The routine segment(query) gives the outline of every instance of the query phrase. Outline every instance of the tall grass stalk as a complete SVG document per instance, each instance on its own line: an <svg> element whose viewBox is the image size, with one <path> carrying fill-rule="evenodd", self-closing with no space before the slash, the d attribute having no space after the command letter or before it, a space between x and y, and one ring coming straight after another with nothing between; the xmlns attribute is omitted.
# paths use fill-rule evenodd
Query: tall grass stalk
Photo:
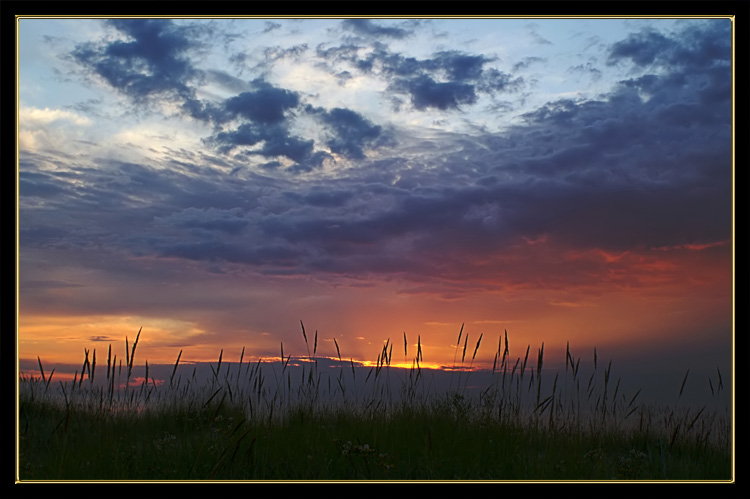
<svg viewBox="0 0 750 499"><path fill-rule="evenodd" d="M223 362L223 348L207 379L185 375L181 349L166 381L157 383L155 369L145 360L145 376L139 389L131 389L130 380L136 368L134 358L141 328L131 346L126 335L125 390L119 389L122 364L109 346L105 380L95 381L96 352L85 349L80 378L58 383L59 390L50 389L51 379L38 356L39 377L22 377L19 396L22 478L251 478L401 478L414 479L501 478L623 478L728 477L731 442L729 417L706 408L659 408L640 403L641 390L625 394L618 379L612 388L612 361L605 367L601 384L596 348L589 382L567 344L564 369L547 374L542 342L535 365L527 372L530 344L523 357L511 358L507 331L499 338L488 386L469 391L468 376L475 376L474 363L484 335L480 333L467 367L468 336L461 325L447 391L435 392L425 386L421 335L410 368L391 369L393 344L388 337L366 377L359 374L352 357L346 370L338 341L334 337L337 365L325 373L318 364L318 332L310 339L300 321L308 357L298 357L300 378L293 377L289 368L292 357L281 342L279 361L246 361L244 346L237 363ZM720 370L709 382L713 397L725 388ZM682 403L688 379L686 371L675 400ZM408 358L408 340L404 331L404 359ZM712 468L705 455L721 464ZM69 456L78 466L66 465ZM456 353L463 346L460 364ZM458 384L452 377L458 370Z"/></svg>

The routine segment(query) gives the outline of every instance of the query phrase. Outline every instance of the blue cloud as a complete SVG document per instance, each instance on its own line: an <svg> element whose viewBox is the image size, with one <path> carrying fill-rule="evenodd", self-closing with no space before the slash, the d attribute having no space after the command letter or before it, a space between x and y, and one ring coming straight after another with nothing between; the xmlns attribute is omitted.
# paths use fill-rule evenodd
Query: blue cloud
<svg viewBox="0 0 750 499"><path fill-rule="evenodd" d="M73 57L78 61L106 80L111 86L136 99L142 99L157 94L176 94L184 98L192 96L193 92L188 82L201 76L201 72L194 68L186 54L198 45L195 34L197 28L185 26L177 26L169 20L147 19L114 19L106 22L128 38L127 40L117 40L109 42L79 44L73 52Z"/></svg>
<svg viewBox="0 0 750 499"><path fill-rule="evenodd" d="M411 35L411 31L403 28L388 26L384 26L375 23L371 20L367 19L347 19L342 22L343 27L360 35L371 37L385 37L389 38L402 39Z"/></svg>

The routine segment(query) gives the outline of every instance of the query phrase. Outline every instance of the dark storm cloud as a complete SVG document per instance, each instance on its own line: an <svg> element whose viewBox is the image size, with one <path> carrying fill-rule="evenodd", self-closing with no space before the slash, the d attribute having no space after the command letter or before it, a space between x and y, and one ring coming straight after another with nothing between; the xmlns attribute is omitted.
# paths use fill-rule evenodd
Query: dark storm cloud
<svg viewBox="0 0 750 499"><path fill-rule="evenodd" d="M325 151L315 149L315 141L290 134L288 113L296 108L317 119L332 132L332 137L326 144L332 152L356 159L364 157L363 147L374 147L381 136L381 127L374 124L356 112L343 108L335 108L330 111L308 105L302 108L298 93L274 86L260 79L249 82L256 90L241 93L216 105L208 104L197 113L219 125L235 120L242 122L236 128L218 131L204 141L215 146L224 154L238 147L257 147L245 150L245 154L263 156L267 158L286 157L296 163L286 170L295 173L308 172L318 168L332 156ZM264 163L269 168L280 166L277 162Z"/></svg>
<svg viewBox="0 0 750 499"><path fill-rule="evenodd" d="M221 80L224 84L230 83L228 76L216 72L207 73L194 66L190 56L203 45L201 40L211 33L211 28L188 25L178 25L167 19L113 19L105 22L125 36L125 40L90 42L77 45L71 54L73 59L89 71L103 78L110 86L128 96L137 104L144 104L155 98L173 100L187 115L200 120L209 121L215 118L216 111L211 104L196 98L195 85L208 78Z"/></svg>
<svg viewBox="0 0 750 499"><path fill-rule="evenodd" d="M214 134L206 138L205 143L216 147L219 152L227 153L239 147L245 147L244 153L272 159L284 157L296 163L286 171L294 173L310 172L320 167L331 155L323 150L316 150L314 140L292 134L289 130L291 113L302 104L298 92L275 86L261 78L246 82L224 72L213 70L204 72L195 68L185 53L197 47L195 27L178 26L167 20L115 20L108 23L129 39L120 41L81 44L74 49L73 56L78 62L103 78L113 87L140 102L151 96L173 99L187 116L216 126ZM360 159L364 156L363 148L374 146L381 133L381 128L352 110L337 108L330 111L321 110L318 114L323 124L333 132L327 144L331 151L349 158ZM217 103L196 98L195 85L203 78L239 93ZM303 45L285 49L267 49L266 56L272 60L301 53L308 48ZM273 161L263 164L273 165Z"/></svg>
<svg viewBox="0 0 750 499"><path fill-rule="evenodd" d="M535 199L523 212L522 225L550 233L557 226L566 228L566 237L577 242L623 249L629 243L654 246L726 239L730 236L731 164L731 74L728 63L731 52L719 50L714 25L699 29L691 27L672 38L646 33L667 65L658 75L649 74L622 82L604 100L579 102L568 100L554 102L526 115L527 123L516 142L528 151L526 157L515 156L515 171L533 175L537 180L534 192L546 194ZM612 47L612 56L651 60L650 48L645 45L642 33ZM707 47L703 52L713 55L686 54L685 44L690 47ZM543 177L554 183L538 184ZM645 100L639 92L649 95Z"/></svg>
<svg viewBox="0 0 750 499"><path fill-rule="evenodd" d="M308 107L299 95L258 80L251 89L202 109L215 125L224 127L208 139L221 152L240 149L238 156L224 158L227 176L211 169L192 170L186 165L164 171L132 163L104 164L102 171L78 165L69 177L42 171L48 159L28 155L20 180L24 201L22 242L43 247L69 242L72 247L118 247L134 254L246 265L268 274L299 275L322 272L352 275L400 273L418 281L441 277L486 279L498 275L519 281L563 284L573 269L578 283L594 278L605 264L591 261L564 262L561 256L547 268L535 267L531 252L525 258L526 240L547 240L565 247L624 251L723 241L731 238L731 70L722 32L711 24L670 35L636 34L611 47L610 62L645 66L596 100L558 99L524 115L520 123L498 134L411 136L407 130L398 136L403 149L399 156L366 160L364 152L383 141L386 128L349 109ZM474 102L483 88L510 86L515 79L486 66L491 60L455 52L442 52L424 60L404 58L381 47L362 60L355 46L317 53L332 63L370 61L369 70L383 76L418 108L454 109ZM331 133L325 145L334 153L358 160L342 177L297 181L266 178L245 168L251 156L264 156L260 169L275 172L284 167L278 158L293 160L292 172L313 172L328 156L311 140L290 133L291 115L302 113ZM47 205L54 200L65 199L69 209L64 213Z"/></svg>
<svg viewBox="0 0 750 499"><path fill-rule="evenodd" d="M645 66L656 65L667 67L697 70L706 68L720 64L728 64L731 60L731 24L718 22L705 25L698 25L688 26L672 37L663 34L653 29L645 29L630 35L626 39L616 43L611 46L608 63L615 64L622 60L629 60L638 66Z"/></svg>
<svg viewBox="0 0 750 499"><path fill-rule="evenodd" d="M218 145L219 151L226 153L237 147L246 146L252 146L262 143L261 148L250 153L257 154L267 157L283 156L299 163L312 156L314 140L306 140L290 135L286 127L277 125L266 126L262 124L244 123L235 130L217 133L206 142Z"/></svg>
<svg viewBox="0 0 750 499"><path fill-rule="evenodd" d="M466 54L455 51L445 51L434 54L432 58L420 61L393 55L388 57L387 72L396 77L389 89L410 95L414 107L421 110L429 108L436 108L441 110L456 109L463 104L472 104L476 102L478 92L492 95L496 92L512 92L522 87L522 79L516 78L495 68L484 68L485 65L493 60L483 56Z"/></svg>
<svg viewBox="0 0 750 499"><path fill-rule="evenodd" d="M441 167L436 171L412 171L391 164L392 171L415 178L413 182L398 181L400 186L412 185L403 194L387 203L388 209L355 216L345 213L311 213L267 218L259 224L265 234L297 244L312 244L322 248L361 248L363 252L411 234L415 248L432 248L436 259L441 249L481 254L506 248L521 238L549 237L573 247L595 247L616 251L721 241L731 237L731 72L725 62L729 54L714 50L715 58L672 56L669 71L622 82L603 98L595 101L558 100L525 115L526 124L507 130L503 136L476 137L476 145L465 142L457 152L441 156ZM710 46L714 30L691 30L665 42L657 38L659 47L672 46L690 34L692 47ZM476 178L475 185L457 183L457 179ZM425 155L433 144L425 140L422 145ZM651 98L644 99L637 90L647 91ZM440 187L453 181L456 187Z"/></svg>
<svg viewBox="0 0 750 499"><path fill-rule="evenodd" d="M428 76L422 76L412 79L398 79L389 87L394 91L401 93L408 93L411 97L411 101L414 107L419 110L434 108L442 110L457 109L464 104L474 104L477 99L474 85L458 82L437 82Z"/></svg>
<svg viewBox="0 0 750 499"><path fill-rule="evenodd" d="M474 55L466 54L455 51L442 51L435 54L432 59L425 60L422 65L429 70L445 72L446 79L456 81L473 80L477 80L481 78L484 70L483 66L492 60L480 55Z"/></svg>
<svg viewBox="0 0 750 499"><path fill-rule="evenodd" d="M663 60L665 54L669 54L675 50L676 45L675 41L668 38L656 30L651 29L649 30L644 30L636 34L632 34L625 40L616 43L612 46L610 54L610 63L613 63L620 59L630 59L636 64L641 66L650 65L658 60Z"/></svg>
<svg viewBox="0 0 750 499"><path fill-rule="evenodd" d="M432 109L447 110L456 110L462 105L475 104L478 93L493 95L498 92L514 92L523 87L523 79L488 66L494 59L482 55L468 54L458 51L440 51L425 59L417 59L392 52L383 43L374 43L364 56L359 56L364 47L353 44L347 44L326 48L319 46L317 52L319 57L332 63L349 63L355 69L363 73L380 76L389 82L388 90L401 95L408 95L415 109L420 110Z"/></svg>
<svg viewBox="0 0 750 499"><path fill-rule="evenodd" d="M79 62L103 78L114 88L138 100L157 94L175 94L184 98L192 97L193 91L187 82L202 77L201 72L194 68L186 54L190 50L197 47L198 28L187 26L178 26L168 20L144 19L113 19L106 22L128 38L109 42L79 44L71 54Z"/></svg>
<svg viewBox="0 0 750 499"><path fill-rule="evenodd" d="M217 129L214 134L204 139L204 143L215 147L218 152L225 154L238 148L243 148L243 154L247 156L259 155L268 158L286 157L296 163L286 170L295 173L310 171L319 168L330 155L324 151L316 151L314 140L294 135L289 130L289 114L301 104L298 93L275 86L262 79L256 79L248 83L253 89L226 99L218 104L194 101L186 102L185 107L191 116L216 124ZM263 164L262 168L273 168L281 164L272 160ZM239 123L230 127L229 123Z"/></svg>
<svg viewBox="0 0 750 499"><path fill-rule="evenodd" d="M309 106L301 107L299 95L294 92L273 86L262 80L250 82L257 90L242 93L226 100L221 104L205 110L214 122L222 123L235 119L246 120L234 130L217 132L205 142L217 145L220 151L225 152L241 146L254 146L262 143L261 148L246 152L270 157L285 156L296 163L289 171L298 172L310 171L321 166L323 161L331 157L327 152L315 149L315 141L291 135L288 128L287 111L297 108L316 119L331 132L331 137L326 143L331 152L353 159L364 158L364 147L374 147L385 138L382 129L358 113L346 108L335 108L331 110Z"/></svg>
<svg viewBox="0 0 750 499"><path fill-rule="evenodd" d="M316 116L332 132L333 137L326 142L332 152L354 159L362 159L364 155L364 147L373 145L383 134L382 127L374 124L358 113L346 108L335 108L329 111L309 106L305 110L310 114Z"/></svg>
<svg viewBox="0 0 750 499"><path fill-rule="evenodd" d="M226 88L230 86L236 89L242 86L249 89L217 103L190 98L186 99L182 106L189 116L199 120L221 125L233 120L243 120L262 125L275 125L286 121L288 111L298 106L300 102L299 95L295 92L275 86L260 78L245 83L238 79L225 74L212 72L212 79L219 79Z"/></svg>

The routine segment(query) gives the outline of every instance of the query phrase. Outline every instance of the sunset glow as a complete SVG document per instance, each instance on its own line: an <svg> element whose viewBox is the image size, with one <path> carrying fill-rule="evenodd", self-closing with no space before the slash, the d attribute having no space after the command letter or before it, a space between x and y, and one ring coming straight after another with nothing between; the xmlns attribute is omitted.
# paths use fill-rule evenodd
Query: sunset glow
<svg viewBox="0 0 750 499"><path fill-rule="evenodd" d="M296 359L315 357L374 365L386 343L392 351L391 366L409 368L421 347L423 368L451 368L459 364L490 370L507 330L512 360L544 345L551 367L562 367L567 346L587 360L593 350L640 370L648 361L683 372L693 365L730 370L733 356L733 224L732 19L637 19L104 19L23 17L18 22L19 56L18 166L19 266L18 356L23 372L34 373L39 357L48 371L56 365L81 365L87 349L106 365L108 349L122 361L141 327L136 361L152 365L182 363L240 360L279 359L281 350Z"/></svg>

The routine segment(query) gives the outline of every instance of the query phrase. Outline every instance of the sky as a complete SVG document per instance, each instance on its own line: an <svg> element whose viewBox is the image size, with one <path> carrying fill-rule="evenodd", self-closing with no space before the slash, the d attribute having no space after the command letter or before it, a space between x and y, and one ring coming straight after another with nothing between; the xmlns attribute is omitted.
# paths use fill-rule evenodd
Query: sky
<svg viewBox="0 0 750 499"><path fill-rule="evenodd" d="M314 18L295 19L23 18L18 21L18 357L28 365L81 364L85 348L104 358L109 344L121 359L140 328L139 359L162 363L214 361L223 350L225 358L278 358L281 343L287 354L306 355L301 320L319 355L364 361L375 362L387 340L397 345L391 362L410 366L420 344L424 366L453 366L466 341L470 353L483 338L473 365L489 367L507 330L512 358L545 345L545 364L563 364L567 344L574 355L589 358L592 350L630 368L730 369L733 352L733 229L732 20L725 18L544 19Z"/></svg>

